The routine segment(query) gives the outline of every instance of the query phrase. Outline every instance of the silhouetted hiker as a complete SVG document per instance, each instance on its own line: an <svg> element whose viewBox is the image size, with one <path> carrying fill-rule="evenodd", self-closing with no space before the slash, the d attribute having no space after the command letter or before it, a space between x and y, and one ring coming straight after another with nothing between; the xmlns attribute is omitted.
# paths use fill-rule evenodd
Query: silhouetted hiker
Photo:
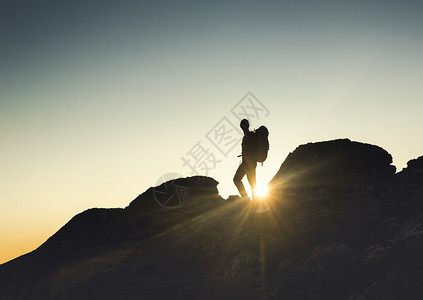
<svg viewBox="0 0 423 300"><path fill-rule="evenodd" d="M240 124L240 126L244 133L244 136L242 142L242 161L237 170L233 179L234 183L243 199L248 199L248 195L242 182L242 178L246 175L252 190L252 198L255 199L256 171L257 162L263 163L267 157L267 153L269 148L268 135L268 131L266 127L262 126L255 131L250 131L249 128L250 125L248 119L243 119Z"/></svg>

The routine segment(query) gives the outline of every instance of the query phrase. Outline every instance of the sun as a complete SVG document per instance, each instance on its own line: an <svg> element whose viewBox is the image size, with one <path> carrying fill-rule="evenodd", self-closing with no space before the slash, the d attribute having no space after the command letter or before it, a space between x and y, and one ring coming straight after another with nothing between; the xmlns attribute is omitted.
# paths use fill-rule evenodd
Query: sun
<svg viewBox="0 0 423 300"><path fill-rule="evenodd" d="M255 188L255 193L259 198L266 197L268 193L268 186L265 184L257 184Z"/></svg>

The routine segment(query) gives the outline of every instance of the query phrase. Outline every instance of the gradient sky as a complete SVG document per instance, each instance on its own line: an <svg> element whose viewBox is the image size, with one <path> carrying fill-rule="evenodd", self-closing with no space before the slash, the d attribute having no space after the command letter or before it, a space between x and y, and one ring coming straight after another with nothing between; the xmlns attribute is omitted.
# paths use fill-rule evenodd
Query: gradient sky
<svg viewBox="0 0 423 300"><path fill-rule="evenodd" d="M263 167L258 167L259 181L269 181L288 154L302 143L343 138L379 145L391 153L398 170L406 166L406 162L423 154L422 123L423 99L423 7L420 1L212 1L206 3L199 1L60 1L0 0L0 263L35 249L76 214L91 207L124 207L139 194L155 184L162 175L172 172L187 176L192 174L181 160L198 141L222 161L208 174L220 182L219 187L222 196L237 193L231 179L239 163L240 146L235 147L226 157L220 155L205 136L224 116L238 127L237 121L230 111L250 90L271 113L251 122L254 129L264 123L270 130L270 153Z"/></svg>

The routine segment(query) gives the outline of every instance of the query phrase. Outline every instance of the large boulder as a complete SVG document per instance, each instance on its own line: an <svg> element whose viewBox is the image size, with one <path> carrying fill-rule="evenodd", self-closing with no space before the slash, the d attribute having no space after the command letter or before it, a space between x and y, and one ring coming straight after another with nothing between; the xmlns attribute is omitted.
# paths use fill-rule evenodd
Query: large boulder
<svg viewBox="0 0 423 300"><path fill-rule="evenodd" d="M334 140L314 143L309 143L298 147L291 153L287 157L276 174L271 183L277 185L282 184L289 187L299 187L303 188L310 187L345 184L363 184L380 182L389 180L394 176L396 169L392 164L392 156L385 150L378 146L352 141L348 139L338 139Z"/></svg>
<svg viewBox="0 0 423 300"><path fill-rule="evenodd" d="M192 176L194 177L178 178L172 179L150 188L145 192L134 199L126 209L131 212L136 211L141 212L160 209L164 208L169 209L181 208L188 203L190 199L194 198L200 194L207 199L218 197L218 190L217 188L218 182L212 178L203 176Z"/></svg>

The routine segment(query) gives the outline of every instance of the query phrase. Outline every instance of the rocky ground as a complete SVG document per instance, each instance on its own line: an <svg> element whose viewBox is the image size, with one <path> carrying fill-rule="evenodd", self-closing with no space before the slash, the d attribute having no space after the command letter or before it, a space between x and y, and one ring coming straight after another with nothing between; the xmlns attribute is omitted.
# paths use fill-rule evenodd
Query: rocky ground
<svg viewBox="0 0 423 300"><path fill-rule="evenodd" d="M90 209L76 216L40 247L32 252L0 266L0 299L211 299L420 299L423 294L423 157L410 161L405 169L395 174L390 154L378 146L344 140L339 140L302 145L289 154L271 183L271 193L265 200L256 203L246 202L234 196L226 200L218 196L217 183L213 178L201 177L184 178L149 189L134 200L124 209Z"/></svg>

